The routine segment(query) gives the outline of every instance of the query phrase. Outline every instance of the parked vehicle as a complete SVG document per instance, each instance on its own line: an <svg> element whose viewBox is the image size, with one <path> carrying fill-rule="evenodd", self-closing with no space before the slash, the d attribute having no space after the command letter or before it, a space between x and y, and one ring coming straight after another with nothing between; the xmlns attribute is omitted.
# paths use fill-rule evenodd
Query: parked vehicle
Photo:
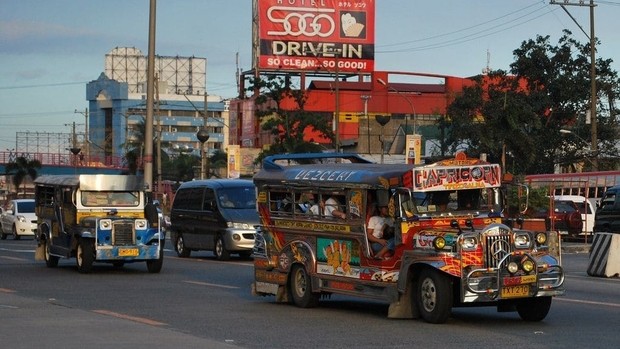
<svg viewBox="0 0 620 349"><path fill-rule="evenodd" d="M34 236L37 228L37 217L35 213L35 199L16 199L8 201L6 208L2 210L2 214L0 216L0 239L6 239L7 235L12 235L15 240L19 240L23 236Z"/></svg>
<svg viewBox="0 0 620 349"><path fill-rule="evenodd" d="M544 218L546 222L546 230L557 231L562 235L572 237L577 237L582 233L583 225L580 210L572 200L554 200L552 207L541 208L537 210L533 216L535 218Z"/></svg>
<svg viewBox="0 0 620 349"><path fill-rule="evenodd" d="M179 257L190 257L191 251L206 250L212 250L218 260L228 260L232 252L246 258L251 256L255 238L255 227L259 222L259 218L256 208L256 191L252 180L234 179L210 179L183 183L176 192L170 214L170 236Z"/></svg>
<svg viewBox="0 0 620 349"><path fill-rule="evenodd" d="M582 231L581 235L587 235L592 234L594 225L595 215L596 210L592 202L583 196L573 195L558 195L554 197L555 200L564 201L573 201L581 214L582 222Z"/></svg>
<svg viewBox="0 0 620 349"><path fill-rule="evenodd" d="M620 186L615 186L608 189L605 193L600 203L595 215L594 232L601 232L620 233Z"/></svg>

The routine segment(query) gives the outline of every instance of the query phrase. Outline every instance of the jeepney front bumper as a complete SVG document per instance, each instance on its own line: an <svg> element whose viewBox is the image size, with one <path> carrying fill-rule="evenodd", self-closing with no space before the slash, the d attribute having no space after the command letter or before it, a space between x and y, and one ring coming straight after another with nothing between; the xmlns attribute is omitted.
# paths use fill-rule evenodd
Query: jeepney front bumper
<svg viewBox="0 0 620 349"><path fill-rule="evenodd" d="M462 287L461 301L465 303L472 302L495 301L509 299L561 295L565 292L563 288L564 276L563 268L556 263L556 259L547 255L538 259L529 254L513 252L505 255L498 263L496 267L473 267L465 268L461 282ZM527 260L533 262L532 270L528 272L524 271L523 263ZM514 269L509 271L509 265Z"/></svg>

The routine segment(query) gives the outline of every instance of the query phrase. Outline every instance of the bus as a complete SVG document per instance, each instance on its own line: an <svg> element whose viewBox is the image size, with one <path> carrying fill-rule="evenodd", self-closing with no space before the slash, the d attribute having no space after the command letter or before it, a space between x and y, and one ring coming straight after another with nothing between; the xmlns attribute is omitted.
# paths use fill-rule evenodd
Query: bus
<svg viewBox="0 0 620 349"><path fill-rule="evenodd" d="M75 258L78 270L82 273L90 273L95 262L109 263L116 267L121 267L126 263L145 262L149 273L160 273L163 263L165 236L157 209L147 196L142 177L130 175L49 175L38 177L35 181L35 210L37 217L37 230L35 234L37 244L35 260L44 260L47 266L52 268L57 266L60 258Z"/></svg>
<svg viewBox="0 0 620 349"><path fill-rule="evenodd" d="M259 296L275 296L276 302L290 302L299 307L313 307L330 294L341 294L389 302L388 318L420 318L430 323L444 323L456 306L496 306L498 311L517 311L521 318L528 321L539 321L545 318L551 306L552 297L563 294L564 271L560 264L560 240L557 232L535 232L502 224L502 205L504 198L500 166L468 158L461 152L454 158L430 165L396 164L375 164L356 154L322 153L273 155L264 159L262 168L254 177L257 194L257 206L261 220L255 241L253 294ZM378 259L369 241L367 223L376 206L387 207L388 219L393 221L393 249L384 257ZM331 214L327 209L311 210L302 207L325 207L329 199L335 206Z"/></svg>

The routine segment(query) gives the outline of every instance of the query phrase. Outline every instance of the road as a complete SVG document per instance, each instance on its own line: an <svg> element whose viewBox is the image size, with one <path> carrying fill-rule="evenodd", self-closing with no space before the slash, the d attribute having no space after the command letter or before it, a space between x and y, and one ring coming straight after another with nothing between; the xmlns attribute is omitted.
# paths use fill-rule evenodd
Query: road
<svg viewBox="0 0 620 349"><path fill-rule="evenodd" d="M497 313L494 307L456 308L446 324L434 325L418 320L396 320L387 318L387 304L339 296L323 300L317 309L300 309L290 305L275 304L273 298L253 297L250 293L253 271L251 260L234 259L228 262L218 262L209 252L195 253L188 259L179 258L168 249L161 274L147 274L145 263L129 264L119 270L105 264L96 264L92 274L77 274L74 260L62 260L58 268L46 268L44 262L34 260L35 241L31 240L1 240L0 245L0 340L3 348L31 348L42 345L51 348L204 348L391 348L436 347L493 348L504 347L551 348L579 347L586 348L612 348L620 345L616 332L620 325L620 279L587 277L588 253L563 253L563 263L566 270L566 295L555 299L549 314L544 321L536 323L523 322L516 313Z"/></svg>

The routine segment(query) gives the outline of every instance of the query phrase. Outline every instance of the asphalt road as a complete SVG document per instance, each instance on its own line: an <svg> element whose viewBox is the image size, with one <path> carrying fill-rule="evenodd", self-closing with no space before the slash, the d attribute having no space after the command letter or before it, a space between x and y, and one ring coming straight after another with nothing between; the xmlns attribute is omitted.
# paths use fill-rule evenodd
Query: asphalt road
<svg viewBox="0 0 620 349"><path fill-rule="evenodd" d="M563 262L566 273L566 295L555 299L549 316L542 322L530 323L522 321L516 313L497 313L495 308L457 308L445 325L434 325L418 320L392 320L386 318L388 305L349 297L336 296L323 300L317 309L300 309L290 305L274 304L273 298L251 297L249 290L253 269L250 260L234 259L229 262L217 262L209 252L193 254L189 259L177 258L173 251L167 251L163 271L159 274L148 274L144 263L130 264L119 270L99 263L89 275L77 274L74 260L62 261L58 268L50 269L33 259L34 241L0 241L0 345L4 348L133 348L375 348L447 347L482 348L513 347L544 348L618 348L620 341L615 334L620 324L620 278L589 278L585 272L588 262L588 244L572 243L563 245Z"/></svg>

